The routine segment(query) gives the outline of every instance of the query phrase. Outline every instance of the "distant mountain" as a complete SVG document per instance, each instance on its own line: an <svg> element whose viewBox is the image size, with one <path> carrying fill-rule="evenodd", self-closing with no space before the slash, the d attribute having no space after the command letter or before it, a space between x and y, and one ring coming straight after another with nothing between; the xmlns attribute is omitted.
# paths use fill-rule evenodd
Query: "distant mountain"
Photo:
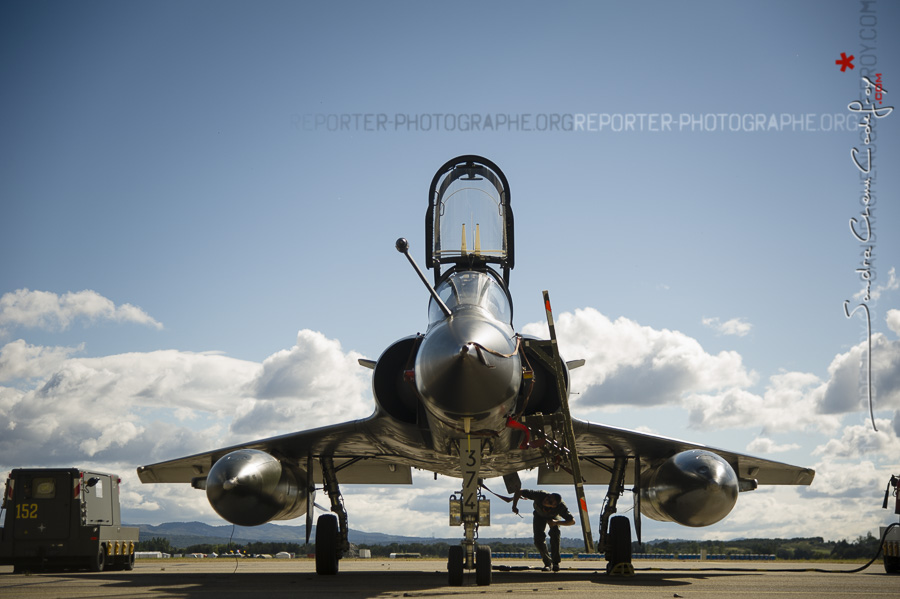
<svg viewBox="0 0 900 599"><path fill-rule="evenodd" d="M231 540L236 543L243 544L250 542L286 542L304 544L306 540L305 526L294 526L276 525L269 523L253 527L225 525L214 526L200 522L173 522L158 525L138 524L130 524L139 528L140 540L144 541L157 537L168 539L171 544L180 547L202 544L221 544ZM457 544L461 538L414 537L366 532L349 529L349 542L356 544L376 545L420 543L425 544L445 542L449 544ZM515 539L483 539L483 542L520 543L531 543L530 537ZM581 546L581 539L562 539L562 545L567 547ZM315 525L313 527L309 542L315 542Z"/></svg>

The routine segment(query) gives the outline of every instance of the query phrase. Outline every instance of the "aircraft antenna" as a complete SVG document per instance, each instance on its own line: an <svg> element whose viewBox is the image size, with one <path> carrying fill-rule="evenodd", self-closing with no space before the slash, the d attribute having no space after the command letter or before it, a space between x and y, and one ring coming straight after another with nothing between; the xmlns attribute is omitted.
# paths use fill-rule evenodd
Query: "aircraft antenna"
<svg viewBox="0 0 900 599"><path fill-rule="evenodd" d="M403 238L399 238L394 245L397 251L404 254L424 284L428 289L432 297L443 313L447 316L451 316L451 311L441 299L434 288L430 284L425 276L409 253L409 244L407 239Z"/></svg>

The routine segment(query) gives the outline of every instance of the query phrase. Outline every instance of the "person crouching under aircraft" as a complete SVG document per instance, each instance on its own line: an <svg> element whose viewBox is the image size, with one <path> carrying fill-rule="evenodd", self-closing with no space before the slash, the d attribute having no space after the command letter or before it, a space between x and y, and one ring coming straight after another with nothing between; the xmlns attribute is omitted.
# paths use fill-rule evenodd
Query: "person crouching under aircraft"
<svg viewBox="0 0 900 599"><path fill-rule="evenodd" d="M512 511L518 515L517 503L520 497L533 501L534 510L533 517L534 544L540 553L544 566L543 571L560 571L560 534L559 526L570 526L574 524L575 520L559 494L535 490L519 489L514 495L512 505ZM550 552L546 549L545 530L549 525L550 547Z"/></svg>

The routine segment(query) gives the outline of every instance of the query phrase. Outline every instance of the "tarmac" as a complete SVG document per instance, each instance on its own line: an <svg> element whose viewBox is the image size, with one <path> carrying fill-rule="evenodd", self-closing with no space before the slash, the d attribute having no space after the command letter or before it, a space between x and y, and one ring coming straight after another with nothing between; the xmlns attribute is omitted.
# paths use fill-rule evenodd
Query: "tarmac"
<svg viewBox="0 0 900 599"><path fill-rule="evenodd" d="M607 597L620 599L711 598L793 599L819 597L861 598L900 597L900 575L886 575L880 560L860 573L848 573L860 565L783 562L744 563L635 560L635 577L616 577L605 574L605 561L564 561L560 573L538 571L539 561L495 559L491 586L476 586L474 572L466 572L464 587L447 587L446 559L342 559L338 576L317 576L313 560L217 559L142 559L137 561L133 572L68 572L12 574L12 566L0 566L0 597L12 599L157 597L220 599L260 597L325 597L332 599L415 597L500 597L523 596L534 599L564 594L566 599ZM525 569L496 570L501 566Z"/></svg>

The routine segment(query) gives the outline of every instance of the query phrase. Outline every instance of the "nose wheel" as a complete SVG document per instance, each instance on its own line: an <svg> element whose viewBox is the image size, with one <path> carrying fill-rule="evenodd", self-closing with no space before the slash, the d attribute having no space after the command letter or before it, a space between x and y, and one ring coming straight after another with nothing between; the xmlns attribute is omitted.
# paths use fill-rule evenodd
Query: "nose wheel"
<svg viewBox="0 0 900 599"><path fill-rule="evenodd" d="M450 546L448 560L448 582L449 586L463 586L464 581L465 561L465 549L462 545ZM491 584L492 580L492 567L491 550L489 546L477 546L475 553L475 574L476 584L480 586L486 586Z"/></svg>
<svg viewBox="0 0 900 599"><path fill-rule="evenodd" d="M448 582L449 586L463 586L464 562L464 550L462 545L449 547L448 566Z"/></svg>
<svg viewBox="0 0 900 599"><path fill-rule="evenodd" d="M490 524L489 501L483 498L479 492L480 482L478 476L481 464L482 439L469 437L459 440L460 469L463 477L463 487L459 498L455 493L450 498L450 525L464 526L464 539L460 545L450 547L448 555L448 585L453 586L463 586L464 570L475 570L477 584L481 586L491 585L491 551L489 546L479 546L476 542L478 526Z"/></svg>
<svg viewBox="0 0 900 599"><path fill-rule="evenodd" d="M476 550L476 583L480 586L486 586L491 584L492 573L491 562L491 550L489 546L478 546Z"/></svg>

